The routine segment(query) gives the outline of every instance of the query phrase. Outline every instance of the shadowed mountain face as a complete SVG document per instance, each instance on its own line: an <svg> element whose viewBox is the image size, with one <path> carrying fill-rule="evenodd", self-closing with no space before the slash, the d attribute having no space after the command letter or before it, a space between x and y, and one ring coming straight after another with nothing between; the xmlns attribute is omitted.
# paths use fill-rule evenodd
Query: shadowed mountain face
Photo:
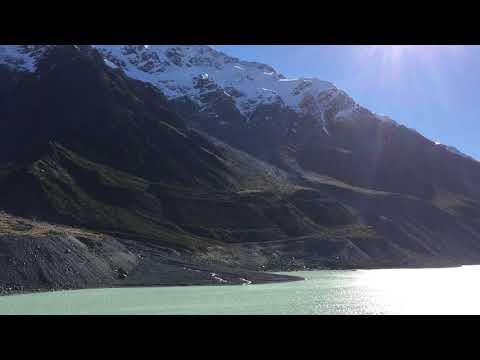
<svg viewBox="0 0 480 360"><path fill-rule="evenodd" d="M270 162L282 168L298 172L309 171L330 176L353 185L386 191L411 195L430 200L448 193L453 193L480 200L480 162L437 145L415 131L390 121L381 120L366 109L361 109L347 120L338 120L338 111L333 104L325 109L324 124L312 116L302 116L292 110L275 104L259 106L251 116L248 122L239 115L231 102L216 100L214 113L201 112L186 99L172 100L174 108L191 111L183 114L186 121L194 127L201 129L255 156ZM228 126L224 123L224 119L229 119Z"/></svg>
<svg viewBox="0 0 480 360"><path fill-rule="evenodd" d="M114 241L110 251L153 253L165 252L169 262L236 268L284 270L308 267L319 268L446 265L479 262L480 256L480 175L480 163L437 145L415 132L359 107L353 107L346 95L328 88L311 104L305 99L300 106L314 110L300 112L276 102L260 104L245 116L229 94L214 88L199 94L203 105L188 96L167 99L153 84L131 79L121 67L109 65L98 51L88 46L57 46L44 49L38 57L34 72L0 65L0 209L13 215L86 229L105 235L105 241ZM139 282L152 264L165 258L153 258L139 266L136 260L118 261L114 259L98 260L98 269L119 263L132 268L143 266L137 276ZM34 237L49 236L49 253L55 241L50 232L24 233L30 243ZM0 230L0 252L2 236L19 232L11 226ZM113 275L94 277L104 285ZM322 104L320 122L318 116L318 104ZM4 238L10 247L13 240ZM148 283L155 283L151 274Z"/></svg>
<svg viewBox="0 0 480 360"><path fill-rule="evenodd" d="M22 76L14 73L5 83L16 83L11 90L5 90L0 99L0 116L2 120L0 127L0 158L4 163L14 161L27 161L33 159L46 150L47 144L56 142L83 156L109 166L154 180L161 180L171 183L187 185L224 186L228 183L228 170L223 163L221 157L209 143L187 129L183 121L167 107L165 98L158 90L143 83L126 78L123 74L104 65L103 60L97 52L87 48L80 50L70 46L52 48L48 55L40 60L35 73L27 73Z"/></svg>

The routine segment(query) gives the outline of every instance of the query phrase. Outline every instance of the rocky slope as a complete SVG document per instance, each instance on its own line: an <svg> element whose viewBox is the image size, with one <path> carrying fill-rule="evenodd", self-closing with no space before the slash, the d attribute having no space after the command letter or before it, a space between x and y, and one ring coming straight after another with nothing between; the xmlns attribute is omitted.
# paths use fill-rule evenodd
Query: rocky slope
<svg viewBox="0 0 480 360"><path fill-rule="evenodd" d="M7 269L0 278L0 289L70 288L144 284L238 283L283 280L257 271L314 268L421 266L478 263L480 255L480 163L446 147L435 144L414 131L364 109L330 83L312 79L287 80L266 65L240 61L203 46L39 46L0 46L0 205L9 224L0 235L2 269ZM34 218L55 225L60 231L32 231ZM29 226L18 234L18 221Z"/></svg>
<svg viewBox="0 0 480 360"><path fill-rule="evenodd" d="M245 284L300 280L296 277L275 275L266 273L191 262L185 254L151 244L141 246L135 242L130 243L118 240L110 236L81 229L16 217L0 212L0 295L13 294L24 292L49 291L67 289L125 286L158 286L204 284L214 285L221 284Z"/></svg>

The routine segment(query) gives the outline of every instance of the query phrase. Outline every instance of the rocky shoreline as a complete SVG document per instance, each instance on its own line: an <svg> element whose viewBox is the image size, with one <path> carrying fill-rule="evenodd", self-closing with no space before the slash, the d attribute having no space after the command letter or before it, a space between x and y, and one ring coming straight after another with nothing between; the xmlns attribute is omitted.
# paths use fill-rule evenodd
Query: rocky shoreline
<svg viewBox="0 0 480 360"><path fill-rule="evenodd" d="M0 241L0 295L12 295L36 292L114 287L163 286L218 285L258 284L274 282L302 280L300 277L273 274L269 273L214 264L206 264L190 259L188 254L173 254L167 249L150 244L131 248L132 242L128 246L114 238L97 238L66 235L33 236L29 235L2 235Z"/></svg>
<svg viewBox="0 0 480 360"><path fill-rule="evenodd" d="M26 293L94 288L125 287L170 286L225 285L257 284L304 280L299 276L273 273L280 272L315 270L338 270L402 268L450 267L480 263L479 259L449 259L415 256L397 261L366 258L362 260L350 253L340 252L328 257L321 257L306 244L323 242L318 239L306 239L293 245L288 241L277 246L244 244L235 246L212 244L197 249L174 247L165 243L122 239L78 228L37 222L3 213L0 222L0 295L13 295Z"/></svg>
<svg viewBox="0 0 480 360"><path fill-rule="evenodd" d="M228 266L217 263L206 263L204 259L198 259L187 254L172 254L171 250L149 244L134 248L130 246L136 242L124 242L111 238L100 240L57 235L50 237L0 236L0 247L4 255L0 258L0 296L4 296L43 292L100 288L169 286L234 285L259 284L305 280L300 276L271 273L278 272L321 270L348 270L398 268L453 267L465 265L451 260L426 260L401 264L366 264L356 267L346 264L309 266L285 262L282 266L262 266L252 270L252 264L245 264L249 269Z"/></svg>

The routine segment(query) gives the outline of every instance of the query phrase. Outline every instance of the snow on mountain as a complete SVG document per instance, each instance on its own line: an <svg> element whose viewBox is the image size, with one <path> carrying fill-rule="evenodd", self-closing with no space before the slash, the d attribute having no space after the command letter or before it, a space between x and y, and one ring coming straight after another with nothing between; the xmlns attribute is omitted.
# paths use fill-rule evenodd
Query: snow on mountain
<svg viewBox="0 0 480 360"><path fill-rule="evenodd" d="M129 77L150 83L157 87L170 99L186 96L203 106L209 94L219 91L233 100L237 108L247 119L259 105L277 103L290 108L303 115L312 115L322 122L326 108L333 106L339 111L337 118L345 119L359 107L346 93L335 87L332 83L314 78L306 78L288 79L267 65L255 62L243 61L215 50L208 46L197 45L187 46L157 45L92 45L103 54L106 65L113 68L121 68ZM38 58L49 46L28 46L13 45L9 46L0 46L0 62L23 71L35 71Z"/></svg>
<svg viewBox="0 0 480 360"><path fill-rule="evenodd" d="M136 45L93 45L104 55L106 60L123 69L129 77L151 83L160 89L171 99L186 96L203 106L208 94L218 91L231 98L240 112L247 120L259 105L277 103L289 108L302 115L311 115L325 125L325 114L328 109L334 108L336 112L335 121L348 120L352 119L363 110L368 111L355 103L352 98L329 82L309 77L288 79L270 66L256 62L243 61L237 58L231 57L208 46ZM389 118L382 116L376 116L380 120L397 124Z"/></svg>
<svg viewBox="0 0 480 360"><path fill-rule="evenodd" d="M161 89L168 98L187 96L201 104L203 95L221 89L225 95L232 97L239 111L243 114L248 116L258 105L278 102L290 107L295 110L302 111L302 103L307 96L315 98L327 90L337 90L333 84L313 78L287 79L267 65L254 62L242 61L215 50L207 46L176 46L152 45L147 47L142 45L94 45L109 61L122 68L130 77L151 83Z"/></svg>
<svg viewBox="0 0 480 360"><path fill-rule="evenodd" d="M5 65L13 69L32 72L35 71L38 58L45 53L49 46L35 45L2 45L0 48L0 64Z"/></svg>
<svg viewBox="0 0 480 360"><path fill-rule="evenodd" d="M333 109L333 121L352 120L366 112L374 115L378 120L388 122L394 125L399 125L387 116L372 113L359 105L343 91L335 87L332 83L314 78L300 78L288 79L270 66L255 62L245 61L227 55L208 46L202 45L93 45L104 57L105 64L113 69L121 68L129 77L150 83L158 88L169 98L188 97L200 105L207 105L209 94L219 92L233 100L235 105L247 120L259 105L276 103L289 108L302 115L309 115L321 122L327 134L325 114ZM37 60L52 46L32 45L2 45L0 49L0 63L21 71L35 72ZM450 151L468 157L468 156L451 147L445 147Z"/></svg>

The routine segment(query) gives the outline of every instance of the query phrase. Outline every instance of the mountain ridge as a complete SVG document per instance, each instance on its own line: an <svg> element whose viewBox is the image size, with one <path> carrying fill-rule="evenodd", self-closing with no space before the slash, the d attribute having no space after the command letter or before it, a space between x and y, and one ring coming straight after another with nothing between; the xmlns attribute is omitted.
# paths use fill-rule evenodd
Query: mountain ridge
<svg viewBox="0 0 480 360"><path fill-rule="evenodd" d="M268 65L252 61L246 61L233 57L205 45L91 45L102 53L106 64L114 69L120 68L131 78L150 83L159 89L171 100L186 96L204 106L203 98L213 91L218 91L233 100L235 106L247 122L255 110L259 105L280 103L302 115L311 115L321 122L327 132L323 109L332 101L340 105L334 120L342 121L354 117L359 109L365 110L343 91L337 88L333 83L310 77L289 79ZM23 45L25 46L3 46L0 52L0 63L25 71L36 71L36 62L54 46ZM387 116L370 113L380 120L398 124ZM447 146L446 149L459 155L474 159L452 147ZM317 101L311 100L317 97Z"/></svg>

